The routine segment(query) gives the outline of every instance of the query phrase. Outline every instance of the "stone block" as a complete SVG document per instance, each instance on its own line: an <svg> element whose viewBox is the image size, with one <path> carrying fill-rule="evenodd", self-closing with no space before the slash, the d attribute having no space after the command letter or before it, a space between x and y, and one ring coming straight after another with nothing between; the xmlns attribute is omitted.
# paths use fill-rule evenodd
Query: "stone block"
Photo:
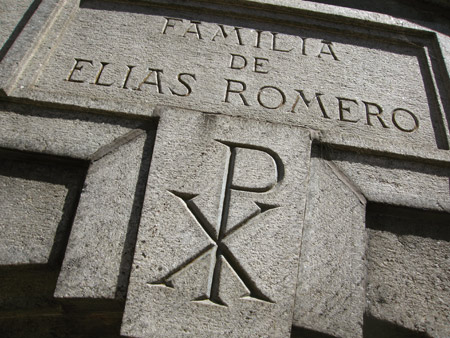
<svg viewBox="0 0 450 338"><path fill-rule="evenodd" d="M368 232L369 236L367 296L368 306L367 310L368 314L378 319L418 332L423 332L432 337L447 337L449 333L450 309L450 214L439 212L427 212L419 210L376 205L368 208Z"/></svg>
<svg viewBox="0 0 450 338"><path fill-rule="evenodd" d="M94 115L76 111L76 112L60 109L39 107L0 102L0 147L29 152L43 153L86 160L90 160L100 148L106 148L117 139L137 128L145 128L149 125L145 121L121 119L102 115Z"/></svg>
<svg viewBox="0 0 450 338"><path fill-rule="evenodd" d="M449 132L444 120L447 110L446 78L434 75L443 63L440 47L432 34L417 34L417 27L402 26L402 31L395 34L396 26L373 25L371 31L361 22L350 27L338 23L336 17L329 13L326 20L317 20L292 4L289 15L284 7L277 13L264 2L252 1L252 9L241 5L229 6L199 2L177 2L177 6L170 6L167 1L147 1L143 3L121 4L117 2L88 0L66 2L52 19L52 29L47 32L29 63L8 94L13 97L149 116L156 105L168 105L232 115L304 126L322 131L325 142L362 148L373 147L385 152L404 153L406 144L410 154L426 157L433 151L449 149ZM266 22L255 17L273 18Z"/></svg>
<svg viewBox="0 0 450 338"><path fill-rule="evenodd" d="M345 173L366 197L370 201L380 203L399 205L422 209L429 209L450 212L450 196L449 192L450 176L450 169L447 163L427 163L403 159L392 158L384 156L376 156L336 150L331 150L325 155Z"/></svg>
<svg viewBox="0 0 450 338"><path fill-rule="evenodd" d="M4 102L0 104L2 110L0 116L0 147L22 151L43 153L61 156L65 160L74 162L68 158L82 159L85 171L89 160L91 164L87 177L85 187L69 243L69 247L56 292L56 296L64 298L123 298L126 290L140 212L151 153L153 125L149 121L128 119L53 108L35 107ZM51 208L57 214L63 213L57 208L64 206L55 200ZM42 183L34 189L38 198L45 187ZM59 173L50 170L47 176L57 181ZM22 218L22 214L12 212L16 219ZM43 216L38 216L35 221L40 224ZM67 242L68 234L65 234L64 249ZM33 203L44 203L38 199ZM47 245L52 245L49 238ZM21 184L29 186L30 182ZM146 129L150 136L146 137Z"/></svg>
<svg viewBox="0 0 450 338"><path fill-rule="evenodd" d="M336 169L333 164L313 155L311 163L311 172L305 217L299 268L299 275L294 314L294 325L338 337L362 337L363 316L365 309L365 283L366 267L365 260L366 242L365 219L365 198L351 185L351 181Z"/></svg>
<svg viewBox="0 0 450 338"><path fill-rule="evenodd" d="M291 328L294 302L310 153L310 135L307 129L258 121L185 111L166 109L161 114L147 189L141 220L122 327L122 335L139 337L249 337L287 337Z"/></svg>
<svg viewBox="0 0 450 338"><path fill-rule="evenodd" d="M140 131L124 144L112 149L107 153L94 161L89 168L58 281L55 293L55 297L66 298L123 298L126 291L137 228L139 220L140 204L143 197L150 156L146 131Z"/></svg>
<svg viewBox="0 0 450 338"><path fill-rule="evenodd" d="M118 336L125 297L127 301L122 330L125 335L173 337L252 336L286 337L294 324L293 336L350 337L449 336L448 233L450 158L450 25L444 0L404 1L348 0L344 7L331 0L241 0L237 1L171 0L0 0L0 235L0 336ZM87 170L86 181L69 241L69 208L78 205L74 194ZM159 116L158 141L149 175L155 125ZM369 234L369 272L365 279L365 246ZM136 241L137 245L128 298L127 289ZM322 147L310 156L311 138ZM367 227L364 231L365 201L368 199ZM64 264L60 264L68 241ZM364 304L364 281L368 286Z"/></svg>

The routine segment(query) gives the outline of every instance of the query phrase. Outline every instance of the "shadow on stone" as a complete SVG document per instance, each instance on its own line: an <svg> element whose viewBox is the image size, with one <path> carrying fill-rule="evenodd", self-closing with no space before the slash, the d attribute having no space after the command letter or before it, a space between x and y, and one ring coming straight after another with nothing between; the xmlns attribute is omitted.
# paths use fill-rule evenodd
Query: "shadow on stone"
<svg viewBox="0 0 450 338"><path fill-rule="evenodd" d="M61 264L76 209L88 166L87 162L60 157L0 149L0 186L3 191L0 196L3 200L0 225L0 229L3 237L0 241L2 257L0 265L14 265L43 264L55 268Z"/></svg>
<svg viewBox="0 0 450 338"><path fill-rule="evenodd" d="M450 242L450 214L443 212L424 210L373 203L367 204L367 215L366 224L367 228L380 231L387 231L399 235L410 235L437 240L442 240Z"/></svg>
<svg viewBox="0 0 450 338"><path fill-rule="evenodd" d="M16 39L20 34L40 4L41 4L42 0L34 0L24 14L21 19L16 26L9 37L6 41L3 46L0 50L0 62L4 58L7 53Z"/></svg>
<svg viewBox="0 0 450 338"><path fill-rule="evenodd" d="M424 22L421 24L426 24L425 20L436 22L436 13L440 13L442 18L448 18L448 5L443 5L445 1L437 1L433 0L429 1L407 0L399 0L395 1L393 0L382 2L377 2L366 0L315 0L313 1L331 5L380 13L386 14L397 17L406 19L417 22L417 21Z"/></svg>
<svg viewBox="0 0 450 338"><path fill-rule="evenodd" d="M291 332L291 337L289 338L334 338L334 336L319 332L311 330L305 328L297 327L293 326Z"/></svg>
<svg viewBox="0 0 450 338"><path fill-rule="evenodd" d="M381 338L379 337L388 338L427 338L431 337L425 333L407 329L389 322L378 319L371 316L364 315L363 338ZM290 338L334 338L334 336L300 327L292 327L291 336Z"/></svg>
<svg viewBox="0 0 450 338"><path fill-rule="evenodd" d="M388 338L426 338L430 336L425 333L411 330L402 327L386 321L380 320L370 316L365 316L364 320L363 333L363 338L381 338L379 337Z"/></svg>
<svg viewBox="0 0 450 338"><path fill-rule="evenodd" d="M155 125L155 130L151 130L147 131L147 137L145 143L141 164L139 170L139 174L136 186L131 215L129 220L124 247L122 253L120 268L118 279L116 294L116 299L125 299L128 286L128 282L131 270L132 262L136 245L138 228L140 223L141 216L144 198L146 190L150 165L156 134L156 123Z"/></svg>
<svg viewBox="0 0 450 338"><path fill-rule="evenodd" d="M0 184L7 199L2 199L1 223L2 235L2 247L8 254L2 257L4 266L0 266L0 338L48 337L120 337L120 327L124 305L122 301L102 300L60 300L53 297L64 254L87 169L87 162L52 156L0 149ZM21 237L16 234L16 230L29 235ZM23 252L18 257L15 252Z"/></svg>
<svg viewBox="0 0 450 338"><path fill-rule="evenodd" d="M44 338L67 337L120 337L120 328L123 312L124 302L120 301L95 299L62 301L53 297L60 268L51 268L46 265L26 265L15 267L0 267L0 338L17 338L40 337Z"/></svg>
<svg viewBox="0 0 450 338"><path fill-rule="evenodd" d="M434 336L448 336L445 327L448 322L449 302L448 282L450 278L449 268L450 214L443 212L415 209L382 204L370 203L367 205L366 222L368 235L367 266L368 273L366 289L367 305L364 329L365 337L428 337L428 333ZM394 324L399 322L401 327Z"/></svg>
<svg viewBox="0 0 450 338"><path fill-rule="evenodd" d="M7 315L3 314L0 317L0 335L4 338L18 338L33 337L49 338L62 337L66 338L97 337L119 338L122 315L122 310L113 310L118 307L117 304L106 304L106 302L100 306L95 303L98 301L92 301L86 305L89 311L79 311L71 312L66 310L63 304L55 303L53 307L25 312L14 312ZM97 307L96 311L91 309Z"/></svg>

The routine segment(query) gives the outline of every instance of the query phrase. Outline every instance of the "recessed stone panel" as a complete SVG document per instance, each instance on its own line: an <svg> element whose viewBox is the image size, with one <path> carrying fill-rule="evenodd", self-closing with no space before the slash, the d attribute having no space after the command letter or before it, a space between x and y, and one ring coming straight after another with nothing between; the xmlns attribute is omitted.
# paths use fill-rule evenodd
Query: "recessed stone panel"
<svg viewBox="0 0 450 338"><path fill-rule="evenodd" d="M165 104L254 118L309 126L323 131L327 142L363 147L375 146L391 152L402 153L407 144L409 152L426 156L426 150L448 149L448 133L444 123L444 108L437 86L441 85L433 77L431 40L413 35L397 35L380 28L369 34L364 30L342 26L340 31L322 21L320 31L315 20L284 15L286 25L279 23L257 20L244 8L236 8L234 14L224 15L230 9L214 6L208 11L176 10L169 6L156 6L150 1L145 5L133 3L121 4L116 2L89 0L80 2L68 2L60 13L41 48L24 73L12 95L48 101L147 115L151 114L149 107Z"/></svg>
<svg viewBox="0 0 450 338"><path fill-rule="evenodd" d="M143 131L138 131L131 140L121 146L111 149L109 153L93 162L89 169L70 237L55 293L55 297L66 298L123 298L126 290L139 217L139 206L142 202L149 162L149 141L146 145L147 134Z"/></svg>
<svg viewBox="0 0 450 338"><path fill-rule="evenodd" d="M238 337L252 336L269 337L287 337L291 327L302 229L306 187L309 169L310 139L308 130L296 127L180 110L170 110L162 113L159 125L133 265L122 329L123 334L138 337L182 337L186 336L205 337L217 336ZM259 170L243 171L239 161L252 161L261 165Z"/></svg>
<svg viewBox="0 0 450 338"><path fill-rule="evenodd" d="M426 333L431 337L447 337L449 332L448 325L450 321L450 218L448 213L432 212L403 208L396 208L384 205L373 205L368 208L368 231L369 239L368 251L367 314L379 319L408 329Z"/></svg>
<svg viewBox="0 0 450 338"><path fill-rule="evenodd" d="M71 219L76 208L77 199L84 177L84 168L50 161L22 158L16 159L2 155L0 159L0 196L1 206L0 229L0 265L49 264L59 263L70 228Z"/></svg>

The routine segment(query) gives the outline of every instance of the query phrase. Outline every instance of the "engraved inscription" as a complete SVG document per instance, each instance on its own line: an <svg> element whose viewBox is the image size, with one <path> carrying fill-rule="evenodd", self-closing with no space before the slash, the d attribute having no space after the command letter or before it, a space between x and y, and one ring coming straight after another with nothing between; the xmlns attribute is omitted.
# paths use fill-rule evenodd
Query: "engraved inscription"
<svg viewBox="0 0 450 338"><path fill-rule="evenodd" d="M284 178L284 166L278 155L269 149L215 140L227 147L229 154L226 173L220 203L221 215L217 229L206 220L194 201L196 194L174 191L168 191L188 208L192 216L215 245L209 245L159 280L150 283L150 285L162 285L173 288L172 278L197 259L206 253L212 251L212 262L209 274L207 290L191 301L212 303L223 306L228 306L220 297L220 280L223 261L227 263L235 273L248 291L240 297L246 299L251 298L266 302L273 303L271 299L265 295L252 280L251 276L246 272L225 242L227 237L247 226L251 226L250 222L261 215L279 206L255 202L259 209L257 212L250 214L230 229L227 224L229 220L231 192L238 191L264 193L269 191ZM269 156L275 164L274 168L276 172L271 183L256 187L243 186L240 182L235 183L234 177L236 166L236 154L238 149L251 149Z"/></svg>
<svg viewBox="0 0 450 338"><path fill-rule="evenodd" d="M257 49L271 51L281 53L295 53L302 56L307 56L319 58L329 61L339 61L338 54L332 41L320 39L315 39L284 34L277 32L254 29L210 23L194 20L189 20L171 17L165 17L160 34L167 36L177 36L189 39L193 39L238 46L250 46Z"/></svg>
<svg viewBox="0 0 450 338"><path fill-rule="evenodd" d="M276 110L293 114L313 114L321 118L352 124L361 124L382 130L393 129L403 133L412 133L419 129L420 124L419 117L412 111L403 107L394 106L388 110L378 103L349 97L344 97L296 88L282 88L278 85L267 83L255 88L250 86L244 81L225 77L223 81L223 91L215 93L223 97L217 101L227 104L250 107L258 107L269 110ZM169 74L162 68L125 64L119 65L104 61L98 61L90 59L74 58L74 63L65 80L69 82L105 87L114 87L138 92L172 96L185 98L197 93L196 85L199 81L206 80L194 73L184 72L178 72ZM249 71L260 76L270 73L270 62L268 58L230 53L228 57L227 67L234 71ZM121 77L114 78L108 76L107 71L113 72Z"/></svg>
<svg viewBox="0 0 450 338"><path fill-rule="evenodd" d="M58 79L64 90L76 90L91 97L92 91L99 97L132 103L181 106L193 109L204 103L205 110L245 116L310 126L317 129L336 130L351 128L378 143L382 133L390 137L413 137L422 144L426 138L434 145L433 133L444 135L443 129L437 125L440 107L435 105L431 92L424 91L423 81L421 52L414 47L399 45L378 46L367 39L349 39L341 34L279 25L269 29L257 22L238 25L239 20L218 22L200 15L195 18L178 17L178 12L163 11L158 14L150 12L136 16L137 21L130 22L130 29L142 29L146 35L124 38L123 45L128 47L123 53L113 53L98 40L102 48L93 52L90 45L58 52L64 68L58 70ZM411 65L411 72L401 71L404 63ZM401 83L408 83L414 86L413 90ZM126 110L134 110L131 105L124 105ZM92 14L88 9L86 15L85 21Z"/></svg>
<svg viewBox="0 0 450 338"><path fill-rule="evenodd" d="M189 96L193 90L193 85L197 79L195 74L186 72L181 72L176 74L175 79L169 79L165 74L163 69L151 67L144 68L136 65L129 65L117 67L117 65L109 62L91 60L79 58L74 58L75 62L66 79L67 82L84 83L92 85L107 87L115 86L117 88L143 92L150 91L159 94L170 94L174 96L185 97ZM105 74L106 70L119 75L113 76Z"/></svg>

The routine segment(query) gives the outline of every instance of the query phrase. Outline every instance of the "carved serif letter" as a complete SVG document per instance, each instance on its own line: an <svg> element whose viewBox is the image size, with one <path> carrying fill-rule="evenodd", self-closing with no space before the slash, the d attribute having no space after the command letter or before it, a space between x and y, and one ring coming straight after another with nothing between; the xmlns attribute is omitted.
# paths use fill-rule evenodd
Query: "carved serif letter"
<svg viewBox="0 0 450 338"><path fill-rule="evenodd" d="M126 336L151 337L288 337L292 323L299 257L305 206L306 184L309 170L311 137L307 129L246 119L168 108L162 110L148 180L147 193L144 200L122 326L122 334Z"/></svg>
<svg viewBox="0 0 450 338"><path fill-rule="evenodd" d="M220 200L220 209L222 212L219 222L218 233L214 231L215 227L208 223L193 200L198 195L189 193L176 191L169 192L185 204L197 222L204 230L215 244L207 246L206 249L193 256L186 262L182 264L168 274L163 278L149 284L158 285L163 284L168 287L174 287L170 279L184 268L206 252L212 250L216 253L210 257L214 260L208 279L208 286L204 294L199 295L193 301L210 302L226 306L225 302L220 299L219 290L222 260L226 261L249 291L249 293L242 295L241 298L249 297L272 303L272 301L259 290L257 286L251 281L251 277L241 266L231 250L226 245L223 241L229 234L234 232L247 225L253 218L257 217L266 212L277 207L276 205L272 205L254 202L259 208L259 212L250 215L242 220L235 226L231 229L226 228L230 209L231 190L253 192L267 192L273 188L276 184L282 180L284 171L284 166L279 156L274 152L269 149L263 148L258 148L248 145L238 145L228 142L222 141L218 141L227 147L229 152L225 181L224 186ZM243 186L233 180L236 164L236 154L241 149L252 149L254 156L263 155L265 160L273 161L274 167L275 175L261 186Z"/></svg>

